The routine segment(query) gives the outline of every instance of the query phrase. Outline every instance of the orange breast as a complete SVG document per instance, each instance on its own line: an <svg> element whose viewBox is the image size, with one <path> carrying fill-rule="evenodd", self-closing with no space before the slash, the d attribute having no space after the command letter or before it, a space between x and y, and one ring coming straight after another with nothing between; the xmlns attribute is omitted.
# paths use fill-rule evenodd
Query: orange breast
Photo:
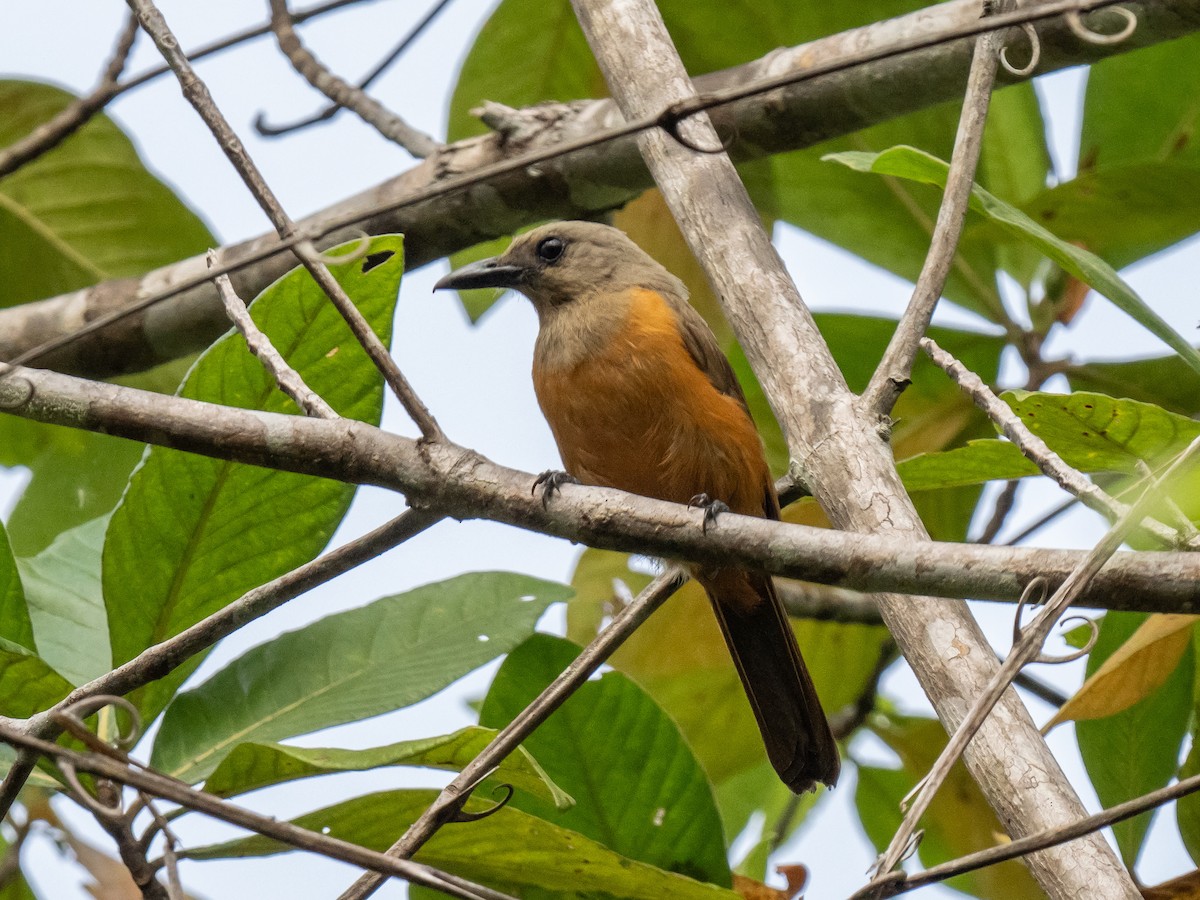
<svg viewBox="0 0 1200 900"><path fill-rule="evenodd" d="M614 487L654 498L683 502L702 492L744 514L765 515L764 498L771 482L758 435L748 414L737 400L718 391L685 348L673 310L656 292L642 289L633 293L625 322L607 342L570 367L548 372L535 366L534 381L539 402L554 434L567 471L585 483Z"/></svg>

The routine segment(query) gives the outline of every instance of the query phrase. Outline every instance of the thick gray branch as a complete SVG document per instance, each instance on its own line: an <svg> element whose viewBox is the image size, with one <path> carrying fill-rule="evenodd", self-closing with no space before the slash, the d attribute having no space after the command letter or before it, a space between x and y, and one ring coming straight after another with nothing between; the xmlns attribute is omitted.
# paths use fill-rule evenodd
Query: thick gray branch
<svg viewBox="0 0 1200 900"><path fill-rule="evenodd" d="M40 421L92 430L211 456L355 483L379 485L405 494L413 507L460 519L488 519L598 547L710 563L740 562L783 576L863 591L892 591L1015 602L1030 579L1041 574L1055 588L1084 556L1081 552L927 542L899 535L846 533L726 514L706 534L700 529L701 511L603 488L564 485L547 508L530 490L533 475L500 466L469 450L448 443L424 444L351 420L321 420L236 409L79 379L46 371L18 369L0 381L0 409ZM1119 553L1099 575L1079 604L1112 609L1200 614L1200 553Z"/></svg>
<svg viewBox="0 0 1200 900"><path fill-rule="evenodd" d="M407 263L412 268L542 219L590 217L620 206L652 184L632 137L492 178L485 185L395 208L449 179L597 132L623 120L610 99L511 111L493 106L486 117L497 133L453 144L403 174L297 223L304 232L357 218L357 223L326 234L323 246L355 238L360 228L371 234L405 232ZM734 155L745 160L809 146L912 111L961 96L970 61L972 40L958 41L820 77L713 112L720 132L739 135ZM226 327L214 288L206 283L106 331L103 338L82 341L53 357L52 367L97 377L145 368L205 346ZM10 360L23 351L164 288L203 280L206 267L200 256L139 278L106 282L86 290L0 312L0 359ZM979 19L979 0L954 0L915 13L775 52L755 62L696 79L700 90L711 91L847 58L860 52L951 29ZM1037 25L1043 48L1042 71L1052 71L1175 38L1200 29L1200 0L1152 0L1126 4L1139 15L1139 28L1129 41L1109 48L1082 43L1057 19ZM239 270L232 280L239 296L253 297L293 265L290 254L278 253ZM269 254L279 240L272 234L221 248L221 261L235 263Z"/></svg>
<svg viewBox="0 0 1200 900"><path fill-rule="evenodd" d="M892 533L920 544L929 537L900 481L889 446L879 436L874 415L862 409L844 381L810 314L769 240L731 161L723 154L696 154L656 130L639 136L642 154L690 247L703 266L777 415L798 470L836 527L850 531ZM968 748L965 763L1008 832L1015 837L1083 817L1085 810L1014 691L1003 694ZM998 668L994 656L965 603L883 593L876 597L883 618L946 728L954 729ZM652 0L571 0L613 95L628 119L692 99L695 91ZM1027 860L1040 886L1055 900L1089 897L1138 898L1140 894L1110 847L1096 835L1064 849L1054 847ZM711 147L717 136L704 115L687 121L689 143Z"/></svg>

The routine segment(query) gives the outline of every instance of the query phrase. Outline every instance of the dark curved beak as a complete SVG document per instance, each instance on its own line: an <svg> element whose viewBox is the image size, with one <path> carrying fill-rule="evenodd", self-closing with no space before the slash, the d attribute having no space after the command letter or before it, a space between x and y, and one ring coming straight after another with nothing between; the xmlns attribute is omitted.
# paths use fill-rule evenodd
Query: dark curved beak
<svg viewBox="0 0 1200 900"><path fill-rule="evenodd" d="M435 284L434 290L446 289L513 288L519 285L523 279L524 270L518 266L501 263L499 256L469 264L446 275Z"/></svg>

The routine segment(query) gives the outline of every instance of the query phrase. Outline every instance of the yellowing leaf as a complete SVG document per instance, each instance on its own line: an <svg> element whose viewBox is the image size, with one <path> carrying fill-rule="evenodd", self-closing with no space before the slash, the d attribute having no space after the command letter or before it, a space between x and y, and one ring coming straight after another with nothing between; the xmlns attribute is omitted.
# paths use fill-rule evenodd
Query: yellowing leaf
<svg viewBox="0 0 1200 900"><path fill-rule="evenodd" d="M1162 686L1175 669L1190 643L1192 626L1197 619L1194 615L1160 614L1149 617L1120 648L1113 653L1087 680L1078 691L1044 726L1044 733L1062 722L1102 718L1126 710Z"/></svg>

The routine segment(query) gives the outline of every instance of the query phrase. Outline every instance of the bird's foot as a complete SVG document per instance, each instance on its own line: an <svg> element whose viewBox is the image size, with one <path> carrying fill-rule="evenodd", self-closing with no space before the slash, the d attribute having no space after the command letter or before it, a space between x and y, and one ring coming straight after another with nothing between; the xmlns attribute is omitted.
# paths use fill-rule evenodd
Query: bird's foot
<svg viewBox="0 0 1200 900"><path fill-rule="evenodd" d="M550 499L559 489L564 484L579 484L578 480L567 472L559 470L546 470L539 474L536 478L531 489L531 493L537 492L538 487L543 488L541 497L543 508L547 507Z"/></svg>
<svg viewBox="0 0 1200 900"><path fill-rule="evenodd" d="M704 514L702 522L702 533L706 533L710 524L714 524L720 514L730 511L730 507L721 500L715 500L705 493L701 493L692 497L687 504L689 508L700 508L704 510Z"/></svg>

